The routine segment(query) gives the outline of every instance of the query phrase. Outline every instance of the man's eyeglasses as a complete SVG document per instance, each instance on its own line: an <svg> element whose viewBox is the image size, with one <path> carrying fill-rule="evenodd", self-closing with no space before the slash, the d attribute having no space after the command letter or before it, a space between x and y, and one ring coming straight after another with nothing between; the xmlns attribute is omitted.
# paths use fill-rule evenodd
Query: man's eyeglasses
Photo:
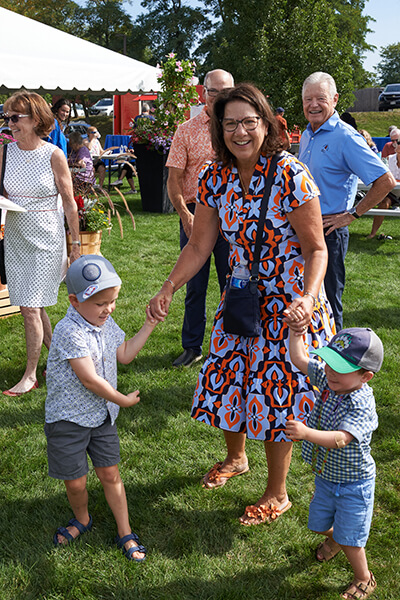
<svg viewBox="0 0 400 600"><path fill-rule="evenodd" d="M224 131L229 132L234 132L237 128L240 123L246 131L251 131L257 129L258 123L261 118L260 116L255 116L253 117L248 117L240 120L232 119L222 119L221 122Z"/></svg>
<svg viewBox="0 0 400 600"><path fill-rule="evenodd" d="M20 118L29 117L30 117L30 115L24 114L17 114L19 115L4 116L3 118L6 124L8 125L9 121L10 121L15 124L17 123Z"/></svg>
<svg viewBox="0 0 400 600"><path fill-rule="evenodd" d="M204 89L210 97L215 97L219 94L221 90L219 90L212 88L208 88L204 87Z"/></svg>

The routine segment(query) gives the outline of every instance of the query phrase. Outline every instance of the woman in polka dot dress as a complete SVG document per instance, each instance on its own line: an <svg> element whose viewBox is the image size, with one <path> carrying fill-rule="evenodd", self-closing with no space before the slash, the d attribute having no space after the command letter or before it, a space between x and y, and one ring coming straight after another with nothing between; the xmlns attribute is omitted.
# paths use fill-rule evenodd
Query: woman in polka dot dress
<svg viewBox="0 0 400 600"><path fill-rule="evenodd" d="M49 134L53 126L54 118L45 100L34 92L17 92L4 103L5 119L9 124L15 142L8 145L4 181L5 194L10 200L24 208L25 212L8 211L5 226L5 267L11 303L20 306L24 321L27 352L27 365L22 379L9 390L2 393L9 396L18 396L38 387L36 371L43 342L49 348L52 333L49 319L44 307L56 304L61 276L65 235L62 216L57 207L58 194L61 194L63 206L73 241L71 261L79 257L79 230L77 210L73 195L71 178L66 159L62 151L54 145L44 142L41 138Z"/></svg>

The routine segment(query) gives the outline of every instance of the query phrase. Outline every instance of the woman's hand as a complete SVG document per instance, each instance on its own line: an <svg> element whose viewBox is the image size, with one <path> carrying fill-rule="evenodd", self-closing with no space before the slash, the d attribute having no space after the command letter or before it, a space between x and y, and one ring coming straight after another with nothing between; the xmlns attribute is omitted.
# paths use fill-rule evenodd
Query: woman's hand
<svg viewBox="0 0 400 600"><path fill-rule="evenodd" d="M71 264L77 259L80 257L80 248L77 244L73 244L72 247L69 257L70 261L70 265Z"/></svg>
<svg viewBox="0 0 400 600"><path fill-rule="evenodd" d="M164 283L163 287L161 289L149 302L148 308L146 312L150 317L160 321L164 321L168 313L170 304L173 296L172 289L168 289L168 287L172 287L168 283Z"/></svg>
<svg viewBox="0 0 400 600"><path fill-rule="evenodd" d="M302 297L295 298L288 308L284 310L285 317L284 317L283 321L288 324L295 335L302 335L306 332L311 320L312 315L314 308L314 298L310 295L306 295Z"/></svg>

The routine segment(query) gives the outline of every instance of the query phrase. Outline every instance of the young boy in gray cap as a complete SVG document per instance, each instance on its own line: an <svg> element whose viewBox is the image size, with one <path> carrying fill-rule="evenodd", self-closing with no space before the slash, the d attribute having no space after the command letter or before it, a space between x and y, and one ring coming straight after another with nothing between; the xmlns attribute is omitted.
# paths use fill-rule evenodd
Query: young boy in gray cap
<svg viewBox="0 0 400 600"><path fill-rule="evenodd" d="M67 527L59 527L52 540L57 547L69 544L79 536L92 529L92 518L88 511L88 495L86 487L88 468L87 453L89 455L117 524L118 533L116 542L128 559L140 562L145 559L146 550L139 542L137 535L131 531L125 489L119 473L119 440L115 423L120 406L126 407L136 405L140 401L138 389L125 395L117 391L117 361L123 364L129 364L141 349L158 322L147 314L144 325L134 337L126 341L124 333L111 317L120 290L121 282L111 263L102 256L86 255L73 262L67 273L66 280L70 303L67 314L55 327L47 364L47 385L48 391L45 408L45 429L50 477L64 480L68 499L74 514Z"/></svg>
<svg viewBox="0 0 400 600"><path fill-rule="evenodd" d="M303 459L310 464L315 475L315 492L310 504L308 527L313 531L321 533L327 537L316 549L316 559L321 562L328 561L342 549L354 570L354 579L343 594L343 598L367 598L376 590L375 576L369 570L365 552L373 511L375 476L375 463L370 453L371 436L378 424L373 391L367 383L381 367L383 360L383 345L377 335L370 328L354 328L344 329L334 336L327 346L310 352L322 358L325 363L309 359L302 337L289 322L290 332L289 349L291 360L298 369L309 376L311 383L317 389L314 407L309 417L308 426L297 420L286 421L286 435L293 440L303 440L302 451Z"/></svg>

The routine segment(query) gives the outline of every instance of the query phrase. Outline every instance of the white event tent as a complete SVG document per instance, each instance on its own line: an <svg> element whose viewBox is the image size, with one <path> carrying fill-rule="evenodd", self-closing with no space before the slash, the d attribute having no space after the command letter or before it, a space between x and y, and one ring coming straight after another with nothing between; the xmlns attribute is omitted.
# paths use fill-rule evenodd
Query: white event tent
<svg viewBox="0 0 400 600"><path fill-rule="evenodd" d="M144 63L125 56L0 7L0 22L1 26L0 45L0 92L12 92L23 88L41 93L49 92L55 94L69 91L73 93L124 94L128 92L151 91L159 91L159 86L156 75L157 69Z"/></svg>

